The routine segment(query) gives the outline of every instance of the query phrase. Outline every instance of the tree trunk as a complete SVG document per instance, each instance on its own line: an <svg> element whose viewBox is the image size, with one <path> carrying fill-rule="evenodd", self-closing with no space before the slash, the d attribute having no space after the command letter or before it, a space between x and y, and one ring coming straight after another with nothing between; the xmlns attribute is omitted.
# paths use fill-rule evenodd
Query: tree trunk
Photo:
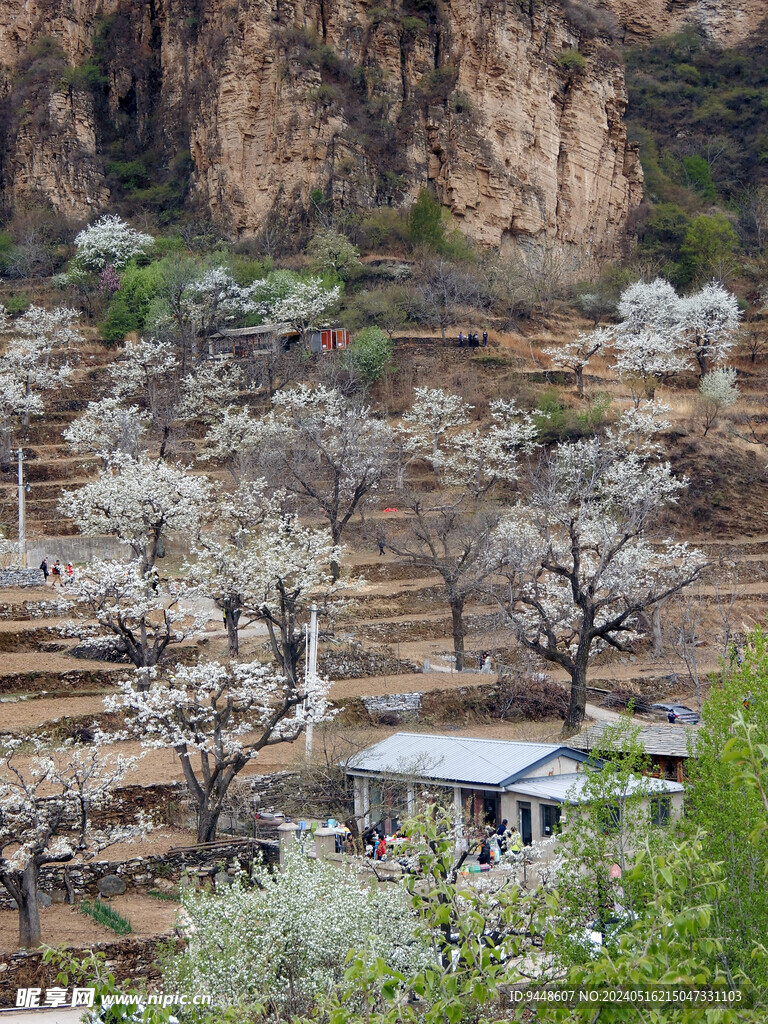
<svg viewBox="0 0 768 1024"><path fill-rule="evenodd" d="M464 666L464 639L465 633L463 619L464 602L463 598L454 598L450 603L452 619L452 628L456 671L462 671Z"/></svg>
<svg viewBox="0 0 768 1024"><path fill-rule="evenodd" d="M199 844L212 842L216 839L216 835L221 808L212 809L207 802L198 810L197 840Z"/></svg>
<svg viewBox="0 0 768 1024"><path fill-rule="evenodd" d="M562 732L564 736L571 736L580 730L585 717L586 695L586 660L583 664L577 661L571 673L571 689L569 705L564 723Z"/></svg>
<svg viewBox="0 0 768 1024"><path fill-rule="evenodd" d="M225 619L228 642L228 650L230 658L237 658L239 655L239 639L238 624L240 616L240 611L235 609L225 608Z"/></svg>
<svg viewBox="0 0 768 1024"><path fill-rule="evenodd" d="M335 557L330 560L331 580L334 584L339 579L341 571L341 567L339 562ZM337 524L331 522L331 533L334 546L338 546L340 543L341 530Z"/></svg>
<svg viewBox="0 0 768 1024"><path fill-rule="evenodd" d="M579 366L575 368L575 375L577 392L579 397L583 397L584 392L583 385L583 366Z"/></svg>
<svg viewBox="0 0 768 1024"><path fill-rule="evenodd" d="M37 893L38 887L38 866L32 859L24 869L21 881L21 898L18 902L19 920L19 945L24 948L37 948L41 942L41 934Z"/></svg>

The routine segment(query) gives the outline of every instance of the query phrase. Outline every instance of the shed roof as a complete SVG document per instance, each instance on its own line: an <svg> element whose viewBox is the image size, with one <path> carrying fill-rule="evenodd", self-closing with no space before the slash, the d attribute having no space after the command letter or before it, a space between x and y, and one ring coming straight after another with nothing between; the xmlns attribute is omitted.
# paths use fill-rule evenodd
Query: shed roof
<svg viewBox="0 0 768 1024"><path fill-rule="evenodd" d="M558 802L577 803L581 801L583 789L588 780L585 774L569 773L532 779L526 778L514 784L515 793ZM631 795L639 791L654 794L669 794L683 792L684 788L681 783L650 777L629 779L624 795Z"/></svg>
<svg viewBox="0 0 768 1024"><path fill-rule="evenodd" d="M689 737L694 747L697 736L697 726L666 723L657 725L642 726L638 735L638 740L648 755L659 756L689 757ZM595 723L570 739L571 745L580 750L590 751L600 744L604 730L612 723L601 721Z"/></svg>
<svg viewBox="0 0 768 1024"><path fill-rule="evenodd" d="M583 762L589 758L585 753L570 746L414 733L397 733L392 736L361 752L350 762L348 770L351 774L408 775L418 778L493 787L506 787L520 777L545 764L561 754Z"/></svg>
<svg viewBox="0 0 768 1024"><path fill-rule="evenodd" d="M227 337L235 337L259 335L271 333L282 334L294 333L298 334L299 332L292 329L289 325L281 324L262 324L262 325L239 328L221 328L216 336Z"/></svg>

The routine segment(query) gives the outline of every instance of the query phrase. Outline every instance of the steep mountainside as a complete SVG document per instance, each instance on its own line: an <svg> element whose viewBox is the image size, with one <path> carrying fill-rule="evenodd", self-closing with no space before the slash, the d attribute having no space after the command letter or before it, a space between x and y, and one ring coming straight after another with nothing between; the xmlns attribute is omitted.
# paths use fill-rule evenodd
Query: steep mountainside
<svg viewBox="0 0 768 1024"><path fill-rule="evenodd" d="M82 216L122 197L166 216L190 194L224 226L243 236L258 230L273 211L306 211L312 189L354 208L407 202L427 181L469 236L496 245L515 235L545 235L594 247L612 245L641 195L641 174L635 151L627 146L622 117L626 101L621 63L605 37L579 37L556 2L464 0L401 0L377 7L359 0L240 0L164 0L144 4L15 0L0 12L0 59L3 65L3 184L7 207L43 197L62 211Z"/></svg>

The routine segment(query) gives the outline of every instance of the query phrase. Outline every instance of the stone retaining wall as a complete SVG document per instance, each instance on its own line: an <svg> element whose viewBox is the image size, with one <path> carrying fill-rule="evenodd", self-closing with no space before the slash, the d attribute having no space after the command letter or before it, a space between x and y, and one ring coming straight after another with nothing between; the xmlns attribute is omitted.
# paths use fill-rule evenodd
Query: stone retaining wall
<svg viewBox="0 0 768 1024"><path fill-rule="evenodd" d="M45 581L43 572L38 568L34 568L20 569L6 569L0 570L0 587L14 588L35 587L44 585Z"/></svg>
<svg viewBox="0 0 768 1024"><path fill-rule="evenodd" d="M126 891L140 892L155 888L164 888L179 881L186 871L198 873L202 870L213 877L222 864L226 870L234 870L236 862L247 870L258 852L268 865L277 865L279 861L279 843L260 840L223 840L212 846L187 848L174 853L133 858L125 861L98 860L81 863L43 865L40 871L40 890L55 903L64 903L72 899L78 901L85 896L97 896L99 881L108 875L115 875L125 883ZM13 909L13 901L5 889L0 888L0 908Z"/></svg>
<svg viewBox="0 0 768 1024"><path fill-rule="evenodd" d="M140 938L131 936L111 942L99 943L84 948L72 948L67 951L74 957L81 960L92 952L106 954L105 966L118 982L133 982L140 979L151 982L159 980L160 974L157 964L157 947L159 942L168 943L167 936L160 939L156 937ZM11 954L3 954L3 961L0 965L0 1007L10 1007L15 1005L17 989L26 987L47 988L58 984L56 978L59 968L43 962L43 954L39 952L19 952ZM87 981L80 984L87 986ZM182 945L179 939L178 946Z"/></svg>

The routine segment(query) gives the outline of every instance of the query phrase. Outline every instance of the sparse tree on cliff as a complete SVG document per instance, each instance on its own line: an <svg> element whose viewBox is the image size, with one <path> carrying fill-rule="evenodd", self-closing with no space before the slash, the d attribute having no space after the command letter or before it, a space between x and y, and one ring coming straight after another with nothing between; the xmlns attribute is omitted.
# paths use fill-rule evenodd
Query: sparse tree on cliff
<svg viewBox="0 0 768 1024"><path fill-rule="evenodd" d="M108 806L114 790L135 763L135 758L104 755L97 743L88 747L72 746L46 752L34 737L4 739L4 750L0 757L0 882L17 904L19 916L19 945L28 948L38 947L41 941L39 909L39 875L42 865L65 862L86 851L93 853L140 834L141 825L94 828L91 818L92 812Z"/></svg>
<svg viewBox="0 0 768 1024"><path fill-rule="evenodd" d="M124 541L132 548L143 576L151 569L162 552L169 533L175 532L193 534L211 500L211 485L206 479L189 473L184 469L142 456L136 459L122 454L114 457L98 478L77 490L63 493L59 505L61 513L74 521L84 535L109 534Z"/></svg>
<svg viewBox="0 0 768 1024"><path fill-rule="evenodd" d="M649 533L662 509L675 502L686 483L673 477L668 463L655 461L655 446L636 432L648 425L634 417L611 436L561 446L532 469L525 497L496 530L494 563L506 583L495 593L520 643L544 659L562 667L571 676L571 696L564 728L570 733L579 729L585 714L587 673L590 657L607 647L629 651L641 614L687 586L700 574L704 561L700 553L666 539L652 544Z"/></svg>
<svg viewBox="0 0 768 1024"><path fill-rule="evenodd" d="M589 333L580 333L574 340L567 342L563 345L547 347L543 351L558 366L573 370L577 391L580 397L584 394L583 377L584 371L591 358L608 346L615 333L612 328L597 328Z"/></svg>
<svg viewBox="0 0 768 1024"><path fill-rule="evenodd" d="M269 667L255 661L250 663L223 665L214 662L192 666L177 666L165 679L155 676L149 688L140 688L131 679L123 681L119 695L105 698L106 710L119 712L125 716L127 730L147 747L172 748L178 755L198 819L198 843L214 841L224 799L233 780L267 745L296 741L308 722L321 722L327 715L326 684L318 679L310 694L295 679L282 676Z"/></svg>

